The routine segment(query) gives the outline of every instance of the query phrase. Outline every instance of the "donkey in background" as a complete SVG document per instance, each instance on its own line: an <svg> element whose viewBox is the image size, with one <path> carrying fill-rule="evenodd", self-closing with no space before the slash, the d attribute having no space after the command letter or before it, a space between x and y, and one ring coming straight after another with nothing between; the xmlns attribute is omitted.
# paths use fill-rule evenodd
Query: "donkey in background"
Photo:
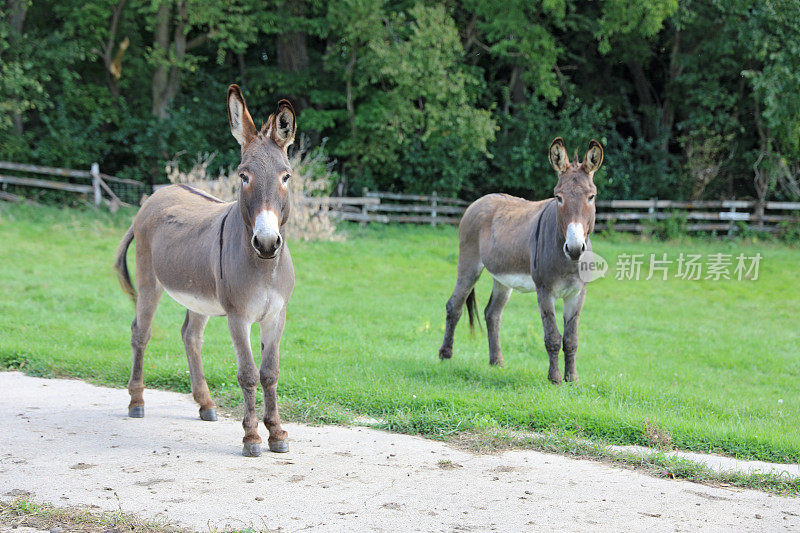
<svg viewBox="0 0 800 533"><path fill-rule="evenodd" d="M188 360L193 397L200 406L200 419L216 421L216 408L205 379L201 359L202 334L210 316L226 316L237 359L237 376L244 398L244 456L261 455L254 394L260 380L264 395L264 422L269 431L268 448L274 452L288 452L287 433L281 427L276 394L279 369L279 345L286 318L286 307L294 286L294 271L291 255L281 236L281 229L288 219L289 207L287 182L292 173L287 154L296 132L296 115L289 102L283 99L261 130L257 131L238 86L230 85L227 97L228 116L232 133L241 146L241 163L238 168L241 184L237 202L227 203L187 185L174 185L158 190L142 206L124 237L117 252L116 267L121 288L136 302L136 316L132 324L133 361L128 388L130 396L129 417L144 417L143 382L143 359L155 311L164 290L188 310L181 332ZM261 367L256 369L250 343L250 330L254 322L259 322L261 333ZM130 279L126 258L127 250L134 238L138 297Z"/></svg>
<svg viewBox="0 0 800 533"><path fill-rule="evenodd" d="M485 267L494 280L493 290L485 311L490 357L489 364L503 366L503 359L499 339L501 316L512 289L522 292L536 291L544 332L544 340L549 359L548 379L557 385L562 379L558 357L563 342L565 365L564 377L568 381L577 381L575 358L578 340L577 331L579 317L586 295L586 283L579 276L579 259L584 252L592 248L588 237L594 229L596 188L592 178L603 161L603 147L592 139L582 163L569 161L563 140L559 137L552 142L549 149L549 160L558 177L553 198L534 202L503 194L488 194L469 206L460 222L457 280L453 293L446 305L446 327L439 357L446 360L452 357L454 331L466 301L471 329L477 312L474 287ZM564 300L564 335L560 335L555 316L555 301L558 297Z"/></svg>

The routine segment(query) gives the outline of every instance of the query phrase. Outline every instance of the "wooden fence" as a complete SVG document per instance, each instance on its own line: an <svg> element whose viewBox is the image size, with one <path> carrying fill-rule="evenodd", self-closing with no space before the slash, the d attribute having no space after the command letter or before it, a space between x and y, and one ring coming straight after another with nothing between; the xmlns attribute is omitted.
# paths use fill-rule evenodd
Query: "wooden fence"
<svg viewBox="0 0 800 533"><path fill-rule="evenodd" d="M597 202L596 230L612 229L616 231L640 233L650 231L660 223L673 219L684 231L701 232L720 232L735 233L741 224L748 228L771 232L780 232L783 225L800 225L800 202L766 202L760 210L756 201L703 201L693 202L651 199L647 200L610 200ZM308 199L313 203L325 204L343 220L362 222L392 223L457 224L469 202L433 195L411 195L365 190L362 197L342 197L322 199Z"/></svg>
<svg viewBox="0 0 800 533"><path fill-rule="evenodd" d="M712 201L677 201L652 199L650 200L620 200L598 201L597 210L597 229L612 228L616 231L635 232L639 233L652 228L660 222L673 220L685 230L695 232L720 232L735 233L740 225L746 228L776 233L781 231L784 225L800 225L800 202L766 202L761 205L755 201L732 200Z"/></svg>
<svg viewBox="0 0 800 533"><path fill-rule="evenodd" d="M460 218L469 202L458 199L440 197L435 192L430 195L415 195L370 191L365 189L362 197L338 197L325 199L323 203L327 205L337 216L344 220L366 223L370 222L385 223L419 223L435 225L440 224L457 224ZM315 202L319 200L313 198L308 201Z"/></svg>
<svg viewBox="0 0 800 533"><path fill-rule="evenodd" d="M726 232L733 235L742 224L746 228L778 233L786 226L800 228L800 202L764 202L734 200L693 202L651 199L647 200L597 200L596 229L639 233L653 230L658 225L673 221L682 230L694 232ZM361 197L306 198L306 203L327 208L342 220L369 223L457 224L470 201L437 196L435 192L430 195L416 195L364 190ZM123 179L101 173L97 164L93 164L91 170L76 170L6 162L0 162L0 170L47 175L69 179L73 181L58 181L12 175L0 174L0 200L14 200L20 198L6 190L8 185L42 188L93 196L95 206L105 202L112 206L139 202L143 194L151 192L149 186L139 181Z"/></svg>
<svg viewBox="0 0 800 533"><path fill-rule="evenodd" d="M71 181L44 179L16 175L0 174L0 199L15 201L22 198L7 191L8 185L46 189L91 196L93 200L94 205L98 206L104 202L111 206L127 205L138 202L142 194L149 191L148 185L138 181L120 178L101 173L97 163L93 163L90 170L77 170L0 161L0 170L18 172L64 178Z"/></svg>

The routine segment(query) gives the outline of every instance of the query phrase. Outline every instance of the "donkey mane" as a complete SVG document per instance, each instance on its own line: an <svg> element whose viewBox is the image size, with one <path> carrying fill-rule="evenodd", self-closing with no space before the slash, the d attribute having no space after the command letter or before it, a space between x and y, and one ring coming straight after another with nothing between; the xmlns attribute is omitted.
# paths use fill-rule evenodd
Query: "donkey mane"
<svg viewBox="0 0 800 533"><path fill-rule="evenodd" d="M191 193L195 194L215 203L224 203L223 201L211 195L200 190L185 184L178 184L178 186L186 190Z"/></svg>

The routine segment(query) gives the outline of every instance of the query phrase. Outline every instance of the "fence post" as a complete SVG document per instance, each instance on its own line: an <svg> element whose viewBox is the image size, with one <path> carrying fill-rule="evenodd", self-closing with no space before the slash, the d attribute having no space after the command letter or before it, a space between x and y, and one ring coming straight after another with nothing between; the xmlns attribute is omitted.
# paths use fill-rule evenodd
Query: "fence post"
<svg viewBox="0 0 800 533"><path fill-rule="evenodd" d="M658 200L656 196L655 198L651 198L652 204L652 206L648 208L648 212L650 220L654 225L657 221L657 204Z"/></svg>
<svg viewBox="0 0 800 533"><path fill-rule="evenodd" d="M433 190L431 204L433 208L432 213L432 219L431 224L434 228L436 225L437 212L436 208L438 204L437 198L437 192Z"/></svg>
<svg viewBox="0 0 800 533"><path fill-rule="evenodd" d="M100 187L100 180L99 163L92 163L91 170L90 172L92 177L92 187L94 195L94 203L97 208L102 202L102 193Z"/></svg>
<svg viewBox="0 0 800 533"><path fill-rule="evenodd" d="M729 211L731 213L730 218L730 222L728 232L728 236L733 236L736 231L735 221L735 217L736 209L735 204L732 203L730 208Z"/></svg>
<svg viewBox="0 0 800 533"><path fill-rule="evenodd" d="M362 205L361 211L363 216L363 218L360 224L362 226L366 226L368 213L366 201ZM367 196L368 190L365 186L362 189L362 198L366 198Z"/></svg>
<svg viewBox="0 0 800 533"><path fill-rule="evenodd" d="M766 203L764 199L760 198L756 202L755 215L757 226L760 230L763 230L764 226L765 205Z"/></svg>

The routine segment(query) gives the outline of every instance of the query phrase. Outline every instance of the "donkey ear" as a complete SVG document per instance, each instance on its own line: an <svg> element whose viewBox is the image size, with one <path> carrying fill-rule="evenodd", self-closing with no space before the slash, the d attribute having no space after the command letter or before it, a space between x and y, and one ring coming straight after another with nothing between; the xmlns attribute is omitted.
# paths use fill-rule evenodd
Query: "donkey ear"
<svg viewBox="0 0 800 533"><path fill-rule="evenodd" d="M254 123L246 105L240 89L238 85L233 84L229 86L227 97L227 104L228 116L232 134L242 147L256 135L256 129Z"/></svg>
<svg viewBox="0 0 800 533"><path fill-rule="evenodd" d="M591 176L592 176L601 165L603 161L604 153L602 146L597 140L591 140L582 165L585 172Z"/></svg>
<svg viewBox="0 0 800 533"><path fill-rule="evenodd" d="M552 166L555 171L560 174L564 172L570 164L563 140L561 137L557 137L552 142L549 149L549 159Z"/></svg>
<svg viewBox="0 0 800 533"><path fill-rule="evenodd" d="M278 104L277 112L269 117L269 135L277 145L285 150L293 143L296 130L296 115L291 103L287 100L283 99Z"/></svg>

